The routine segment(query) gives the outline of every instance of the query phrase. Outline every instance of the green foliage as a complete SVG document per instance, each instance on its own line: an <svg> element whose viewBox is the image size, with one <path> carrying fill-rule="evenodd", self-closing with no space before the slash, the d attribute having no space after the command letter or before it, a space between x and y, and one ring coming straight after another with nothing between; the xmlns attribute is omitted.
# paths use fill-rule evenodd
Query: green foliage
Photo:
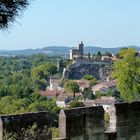
<svg viewBox="0 0 140 140"><path fill-rule="evenodd" d="M71 80L67 81L66 82L64 85L64 88L66 92L72 92L74 95L74 99L75 97L75 93L78 92L79 92L79 85L75 82Z"/></svg>
<svg viewBox="0 0 140 140"><path fill-rule="evenodd" d="M70 108L83 107L84 107L84 106L83 102L79 102L78 100L72 100L74 101L70 103Z"/></svg>
<svg viewBox="0 0 140 140"><path fill-rule="evenodd" d="M95 78L91 75L84 75L83 79L87 80L91 80Z"/></svg>
<svg viewBox="0 0 140 140"><path fill-rule="evenodd" d="M89 86L91 87L97 84L98 82L99 81L95 78L94 77L91 81L90 79Z"/></svg>
<svg viewBox="0 0 140 140"><path fill-rule="evenodd" d="M110 52L106 51L105 52L103 55L111 57L112 55Z"/></svg>
<svg viewBox="0 0 140 140"><path fill-rule="evenodd" d="M3 140L18 140L22 139L20 140L25 139L29 139L36 140L39 136L43 135L42 136L47 134L49 132L47 131L51 131L46 127L48 126L44 126L43 129L39 129L41 128L35 123L31 126L30 126L26 129L23 128L21 132L19 133L21 134L14 132L9 132L6 130L4 130L4 136Z"/></svg>
<svg viewBox="0 0 140 140"><path fill-rule="evenodd" d="M89 51L88 55L88 59L91 59L91 56Z"/></svg>
<svg viewBox="0 0 140 140"><path fill-rule="evenodd" d="M57 73L57 69L56 65L55 65L51 63L47 63L42 65L41 65L37 67L33 68L31 72L33 80L34 79L47 79L48 77L49 76Z"/></svg>
<svg viewBox="0 0 140 140"><path fill-rule="evenodd" d="M46 86L46 80L48 80L50 76L57 73L57 69L56 65L55 65L51 63L45 63L47 64L43 64L39 66L32 69L31 71L31 75L33 83L33 85L34 89L39 90L45 90Z"/></svg>
<svg viewBox="0 0 140 140"><path fill-rule="evenodd" d="M28 1L26 0L19 0L21 1L16 0L12 1L14 0L2 0L0 3L0 10L1 8L0 13L0 29L3 29L8 28L9 22L12 22L16 19L14 18L20 14L18 13L22 13L23 9L25 9L28 4Z"/></svg>
<svg viewBox="0 0 140 140"><path fill-rule="evenodd" d="M46 89L47 79L49 76L56 73L56 67L55 62L56 64L56 58L52 58L45 55L32 55L34 56L22 57L0 57L0 109L0 114L8 114L23 113L28 112L47 111L45 110L52 112L53 118L53 123L52 125L56 127L58 126L58 114L60 109L57 106L55 102L56 101L55 99L51 100L44 97L39 94L40 90L42 90ZM32 75L32 73L35 69L39 69L43 74L45 76Z"/></svg>
<svg viewBox="0 0 140 140"><path fill-rule="evenodd" d="M98 50L97 56L102 56L101 52L99 51Z"/></svg>
<svg viewBox="0 0 140 140"><path fill-rule="evenodd" d="M82 90L82 94L85 101L85 99L90 99L91 100L96 98L94 94L93 93L91 88L85 88L83 92Z"/></svg>
<svg viewBox="0 0 140 140"><path fill-rule="evenodd" d="M52 138L58 138L59 136L59 132L58 128L52 127L51 130L52 134Z"/></svg>
<svg viewBox="0 0 140 140"><path fill-rule="evenodd" d="M121 50L120 55L121 59L116 62L114 66L114 70L112 74L113 77L116 78L117 78L117 87L120 92L121 97L123 100L128 101L139 100L140 98L140 58L136 56L136 50L131 48L129 49L125 49Z"/></svg>
<svg viewBox="0 0 140 140"><path fill-rule="evenodd" d="M89 84L90 87L95 85L99 82L98 81L95 77L92 76L94 75L84 75L83 79L90 81Z"/></svg>
<svg viewBox="0 0 140 140"><path fill-rule="evenodd" d="M100 99L101 97L105 95L106 94L102 94L102 93L98 91L94 94L96 95L96 99Z"/></svg>
<svg viewBox="0 0 140 140"><path fill-rule="evenodd" d="M127 51L129 49L125 47L123 48L116 54L117 58L122 58L123 57L123 53Z"/></svg>

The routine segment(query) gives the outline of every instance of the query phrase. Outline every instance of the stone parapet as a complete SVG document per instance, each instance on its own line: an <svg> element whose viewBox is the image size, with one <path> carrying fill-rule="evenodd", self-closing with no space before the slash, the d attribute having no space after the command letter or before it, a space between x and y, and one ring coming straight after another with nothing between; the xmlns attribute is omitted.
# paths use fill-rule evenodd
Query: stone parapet
<svg viewBox="0 0 140 140"><path fill-rule="evenodd" d="M140 138L140 102L135 102L131 103L127 103L115 104L116 110L116 126L117 136L117 140L139 140Z"/></svg>
<svg viewBox="0 0 140 140"><path fill-rule="evenodd" d="M34 130L39 132L36 137L36 140L43 140L48 139L46 140L51 140L51 130L50 132L51 124L51 114L48 112L39 112L37 113L32 113L22 114L14 115L0 116L0 140L2 140L4 136L8 133L9 134L18 134L20 136L23 132L24 131L28 130L34 125L36 125L36 130ZM23 139L24 140L26 138L22 137L21 140ZM27 139L29 139L33 138L29 136L29 138ZM37 132L32 132L35 133Z"/></svg>
<svg viewBox="0 0 140 140"><path fill-rule="evenodd" d="M91 107L81 108L71 109L61 110L59 117L59 127L60 137L67 138L65 139L72 140L91 140L95 139L102 140L104 139L104 111L102 107L100 106L96 107Z"/></svg>

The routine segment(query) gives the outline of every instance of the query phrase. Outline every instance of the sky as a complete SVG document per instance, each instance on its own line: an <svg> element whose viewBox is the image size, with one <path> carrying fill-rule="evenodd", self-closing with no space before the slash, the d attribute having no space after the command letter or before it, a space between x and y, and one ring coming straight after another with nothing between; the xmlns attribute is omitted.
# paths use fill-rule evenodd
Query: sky
<svg viewBox="0 0 140 140"><path fill-rule="evenodd" d="M2 49L17 50L22 49L37 48L41 48L49 46L76 46L80 41L84 41L85 45L104 47L116 47L132 45L136 45L140 46L140 0L33 0L29 6L24 12L22 16L18 17L13 25L9 27L7 31L0 31L0 50Z"/></svg>

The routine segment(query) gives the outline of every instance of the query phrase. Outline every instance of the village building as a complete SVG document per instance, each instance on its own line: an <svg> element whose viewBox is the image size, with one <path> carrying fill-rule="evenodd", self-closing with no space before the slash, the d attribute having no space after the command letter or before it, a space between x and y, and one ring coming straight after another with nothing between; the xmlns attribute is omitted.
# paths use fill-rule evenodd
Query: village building
<svg viewBox="0 0 140 140"><path fill-rule="evenodd" d="M53 98L54 98L60 95L64 90L60 85L61 81L61 79L56 78L52 78L51 76L49 86L47 87L45 91L40 91L40 94L43 96L45 96L50 99Z"/></svg>
<svg viewBox="0 0 140 140"><path fill-rule="evenodd" d="M63 92L59 90L45 90L47 91L42 91L39 93L43 96L47 97L49 99L55 98L61 94Z"/></svg>
<svg viewBox="0 0 140 140"><path fill-rule="evenodd" d="M102 56L101 59L103 61L110 61L111 59L111 57L107 56Z"/></svg>
<svg viewBox="0 0 140 140"><path fill-rule="evenodd" d="M97 99L93 102L93 106L99 106L99 105L103 106L103 107L106 113L107 111L109 113L111 109L112 105L113 105L117 102L115 98L113 97L102 96L101 99Z"/></svg>
<svg viewBox="0 0 140 140"><path fill-rule="evenodd" d="M60 85L61 83L61 79L55 78L50 77L50 82L48 88L47 86L47 90L52 90L50 91L58 90L63 91L63 89Z"/></svg>
<svg viewBox="0 0 140 140"><path fill-rule="evenodd" d="M93 100L87 100L83 102L85 106L85 107L96 106L103 106L103 107L106 113L107 111L109 113L111 109L112 105L113 105L117 102L115 98L113 97L103 96L99 99Z"/></svg>
<svg viewBox="0 0 140 140"><path fill-rule="evenodd" d="M70 60L73 60L82 59L84 54L84 45L82 41L79 45L78 49L74 49L70 50Z"/></svg>
<svg viewBox="0 0 140 140"><path fill-rule="evenodd" d="M109 80L111 81L107 81L99 83L92 87L92 90L95 95L97 91L98 92L99 92L103 94L107 92L116 88L116 80Z"/></svg>
<svg viewBox="0 0 140 140"><path fill-rule="evenodd" d="M63 93L59 95L57 99L56 103L58 107L63 108L69 107L69 105L72 100L72 98L64 93Z"/></svg>
<svg viewBox="0 0 140 140"><path fill-rule="evenodd" d="M89 81L87 80L73 80L79 85L79 89L83 91L84 91L85 88L89 88Z"/></svg>

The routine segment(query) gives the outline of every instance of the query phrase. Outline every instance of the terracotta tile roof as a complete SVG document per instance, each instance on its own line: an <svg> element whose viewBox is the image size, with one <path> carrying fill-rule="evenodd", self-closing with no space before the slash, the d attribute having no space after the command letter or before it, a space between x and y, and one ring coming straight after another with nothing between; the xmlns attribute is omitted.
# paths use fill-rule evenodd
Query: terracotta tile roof
<svg viewBox="0 0 140 140"><path fill-rule="evenodd" d="M95 86L92 87L93 92L94 91L98 91L103 89L104 90L108 88L115 87L116 85L116 80L110 80L112 81L102 82L100 83L95 85Z"/></svg>
<svg viewBox="0 0 140 140"><path fill-rule="evenodd" d="M64 93L62 94L60 94L57 99L59 101L64 101L69 99L70 101L71 99L71 97L70 97Z"/></svg>
<svg viewBox="0 0 140 140"><path fill-rule="evenodd" d="M75 93L76 98L77 97L82 96L82 93ZM68 96L72 96L73 98L73 93L67 93Z"/></svg>
<svg viewBox="0 0 140 140"><path fill-rule="evenodd" d="M75 80L75 81L79 86L80 87L84 87L85 88L89 87L89 81L85 80Z"/></svg>
<svg viewBox="0 0 140 140"><path fill-rule="evenodd" d="M45 96L50 97L48 96L56 97L62 93L62 91L60 90L45 90L47 91L42 91L39 93L43 96Z"/></svg>

